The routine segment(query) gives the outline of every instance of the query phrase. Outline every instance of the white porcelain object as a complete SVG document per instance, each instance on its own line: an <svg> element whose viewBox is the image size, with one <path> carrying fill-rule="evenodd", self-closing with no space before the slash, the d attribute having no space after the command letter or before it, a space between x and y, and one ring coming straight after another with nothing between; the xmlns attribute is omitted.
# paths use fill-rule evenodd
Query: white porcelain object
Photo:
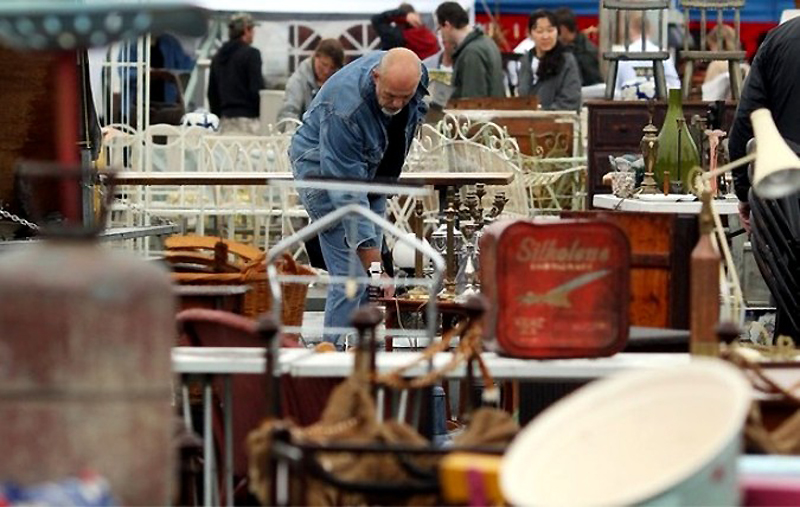
<svg viewBox="0 0 800 507"><path fill-rule="evenodd" d="M651 505L739 505L739 495L736 460L740 452L742 430L751 399L750 384L737 369L720 360L696 359L686 366L628 372L592 383L552 406L522 431L507 451L501 466L501 487L506 500L513 505L544 505L595 506L640 504Z"/></svg>
<svg viewBox="0 0 800 507"><path fill-rule="evenodd" d="M392 253L394 263L396 267L409 269L415 267L415 249L411 246L403 242L398 239L395 244ZM423 267L430 265L430 260L423 255ZM415 233L407 233L406 237L415 238ZM428 246L428 242L425 238L424 243Z"/></svg>

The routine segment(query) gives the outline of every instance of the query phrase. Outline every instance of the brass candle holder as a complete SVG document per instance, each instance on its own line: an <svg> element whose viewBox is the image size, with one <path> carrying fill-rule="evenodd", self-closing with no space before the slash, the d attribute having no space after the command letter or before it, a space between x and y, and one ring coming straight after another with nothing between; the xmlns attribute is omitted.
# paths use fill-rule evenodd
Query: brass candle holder
<svg viewBox="0 0 800 507"><path fill-rule="evenodd" d="M424 210L422 200L416 199L414 213L412 217L412 226L416 237L421 243L424 242ZM423 257L421 250L415 250L415 278L420 279L424 278ZM417 285L408 291L407 296L410 299L428 299L428 292L424 287Z"/></svg>
<svg viewBox="0 0 800 507"><path fill-rule="evenodd" d="M641 194L657 194L657 184L654 178L654 169L657 158L658 150L658 129L652 124L652 116L650 123L643 128L644 133L640 145L645 165L645 172L641 187Z"/></svg>
<svg viewBox="0 0 800 507"><path fill-rule="evenodd" d="M448 206L445 211L446 235L446 250L445 254L446 270L443 290L439 292L439 298L447 300L451 300L455 299L456 293L455 289L456 267L456 261L457 257L455 241L455 232L456 210L454 206L454 197L451 193L448 200Z"/></svg>
<svg viewBox="0 0 800 507"><path fill-rule="evenodd" d="M462 225L462 232L464 236L464 242L462 248L462 265L459 271L458 289L459 293L457 297L458 301L464 301L470 297L479 293L475 255L476 225L474 222L467 222Z"/></svg>
<svg viewBox="0 0 800 507"><path fill-rule="evenodd" d="M482 209L483 207L482 201L483 197L487 194L486 188L484 183L477 183L475 187L475 194L478 200L478 207Z"/></svg>

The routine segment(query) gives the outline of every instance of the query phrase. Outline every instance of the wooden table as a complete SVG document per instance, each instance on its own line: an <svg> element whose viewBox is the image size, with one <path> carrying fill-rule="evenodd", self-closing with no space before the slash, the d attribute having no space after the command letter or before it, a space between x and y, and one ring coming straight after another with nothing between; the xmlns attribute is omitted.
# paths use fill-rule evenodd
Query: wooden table
<svg viewBox="0 0 800 507"><path fill-rule="evenodd" d="M678 201L650 201L636 197L623 199L610 194L595 194L592 201L593 208L602 209L649 213L699 214L702 203L689 194ZM712 203L720 215L738 215L738 200L734 195L729 198L715 199Z"/></svg>
<svg viewBox="0 0 800 507"><path fill-rule="evenodd" d="M267 185L277 181L290 181L294 179L291 172L150 172L125 171L116 173L115 179L116 185L140 185L147 186L170 185ZM514 180L514 174L510 172L415 172L401 174L399 180L400 184L421 185L427 185L437 187L468 185L483 183L487 185L508 185Z"/></svg>
<svg viewBox="0 0 800 507"><path fill-rule="evenodd" d="M117 185L138 185L147 186L170 185L269 185L275 182L293 181L293 174L289 172L227 172L223 173L201 172L143 172L125 171L116 173L115 180ZM414 172L401 174L397 182L404 185L425 186L433 186L438 193L440 210L447 209L447 190L451 187L460 187L464 185L474 185L481 183L488 186L507 185L513 182L515 176L513 172Z"/></svg>

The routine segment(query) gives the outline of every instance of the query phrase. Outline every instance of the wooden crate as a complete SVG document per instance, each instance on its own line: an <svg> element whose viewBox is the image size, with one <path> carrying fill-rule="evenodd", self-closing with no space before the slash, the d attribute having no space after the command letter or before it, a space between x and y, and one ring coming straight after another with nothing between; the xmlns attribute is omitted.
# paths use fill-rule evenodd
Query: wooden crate
<svg viewBox="0 0 800 507"><path fill-rule="evenodd" d="M622 228L628 237L631 246L630 313L630 325L641 326L682 329L689 329L690 302L689 297L689 269L691 252L698 239L697 215L685 215L612 211L591 211L587 212L565 212L561 215L566 218L588 218L612 222Z"/></svg>

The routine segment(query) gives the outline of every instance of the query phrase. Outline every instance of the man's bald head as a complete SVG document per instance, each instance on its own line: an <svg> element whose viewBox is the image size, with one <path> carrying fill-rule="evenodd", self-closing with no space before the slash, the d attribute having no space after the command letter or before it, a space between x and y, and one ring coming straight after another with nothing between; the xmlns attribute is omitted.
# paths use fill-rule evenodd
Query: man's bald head
<svg viewBox="0 0 800 507"><path fill-rule="evenodd" d="M376 68L373 75L376 85L376 92L379 104L383 112L388 115L397 114L413 97L420 82L422 70L421 62L415 53L405 48L393 48L385 54Z"/></svg>

